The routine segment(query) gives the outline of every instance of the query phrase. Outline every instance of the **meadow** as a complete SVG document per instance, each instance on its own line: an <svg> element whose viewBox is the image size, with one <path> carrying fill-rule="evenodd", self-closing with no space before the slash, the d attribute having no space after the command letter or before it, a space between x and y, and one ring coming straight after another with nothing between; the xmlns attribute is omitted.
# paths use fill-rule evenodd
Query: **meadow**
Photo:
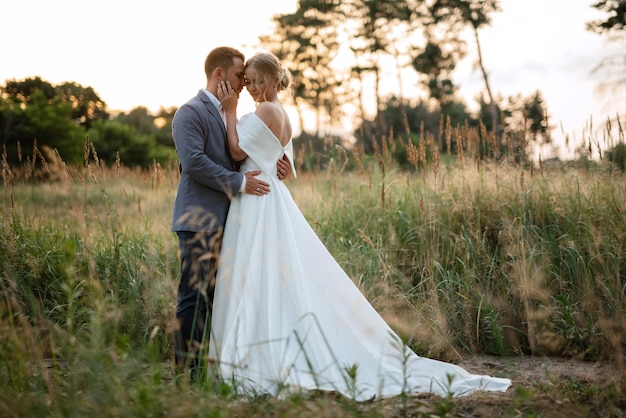
<svg viewBox="0 0 626 418"><path fill-rule="evenodd" d="M432 154L427 163L415 147L407 146L410 168L396 168L386 147L373 157L335 147L324 154L325 164L303 170L304 161L314 161L303 146L298 155L298 177L287 181L294 197L323 242L378 311L417 354L465 365L491 368L470 371L513 377L514 385L506 394L479 394L461 398L442 398L424 395L362 403L331 394L303 393L281 400L262 397L242 400L226 382L192 381L174 370L171 338L179 267L176 236L170 231L171 211L179 175L176 163L131 169L119 161L107 166L86 143L85 163L77 168L66 165L56 151L35 149L16 166L9 166L3 157L0 231L0 417L106 417L347 416L551 416L564 413L574 416L624 416L626 392L626 176L611 164L586 160L579 164L529 164L503 158L483 160L469 153L454 159ZM591 381L545 370L541 379L521 379L524 360L558 360L591 367L600 364L606 372Z"/></svg>

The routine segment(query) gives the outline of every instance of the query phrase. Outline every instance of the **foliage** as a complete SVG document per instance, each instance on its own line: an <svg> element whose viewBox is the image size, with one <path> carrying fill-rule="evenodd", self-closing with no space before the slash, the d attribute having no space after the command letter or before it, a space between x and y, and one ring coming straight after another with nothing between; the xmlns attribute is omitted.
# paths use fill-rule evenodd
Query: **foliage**
<svg viewBox="0 0 626 418"><path fill-rule="evenodd" d="M93 144L99 157L110 165L121 159L126 165L148 167L155 161L163 165L171 161L175 156L175 151L172 145L171 132L171 119L173 112L167 113L168 123L158 128L156 124L157 117L151 115L146 108L138 107L127 113L121 113L111 120L96 121L88 132L90 140Z"/></svg>
<svg viewBox="0 0 626 418"><path fill-rule="evenodd" d="M121 113L112 119L106 109L106 104L91 87L85 87L73 82L64 82L55 86L38 77L21 80L9 80L0 90L0 141L7 154L7 162L18 163L22 160L22 150L47 149L57 153L67 162L78 163L84 159L84 144L89 136L94 136L97 148L102 147L101 156L110 163L115 162L118 153L127 165L149 166L155 161L162 164L170 161L175 154L171 134L171 122L175 109L161 109L156 116L151 115L145 107L139 107L132 110L127 114Z"/></svg>
<svg viewBox="0 0 626 418"><path fill-rule="evenodd" d="M3 130L2 143L7 149L10 161L18 161L21 157L18 141L24 149L32 150L35 143L54 149L58 149L63 158L71 162L79 162L82 155L82 146L85 137L81 128L71 119L72 111L70 106L63 103L57 95L49 99L43 90L36 89L29 97L26 104L15 103L9 99L0 104L1 121L5 126Z"/></svg>
<svg viewBox="0 0 626 418"><path fill-rule="evenodd" d="M157 144L171 147L173 143L171 129L171 121L175 112L176 108L167 109L161 108L156 115L152 115L147 108L140 106L126 112L122 112L115 116L114 120L131 127L140 135L149 135L154 137Z"/></svg>
<svg viewBox="0 0 626 418"><path fill-rule="evenodd" d="M397 58L401 55L399 43L408 38L415 29L410 22L419 19L419 15L408 2L403 0L391 2L380 0L356 0L346 4L345 12L356 31L351 31L351 50L354 55L354 63L351 69L351 73L358 76L360 80L368 73L372 73L374 77L374 100L376 112L374 131L376 135L384 134L387 129L384 119L380 113L382 104L380 90L383 68L382 61L384 56L393 56L396 60L396 65L401 66Z"/></svg>
<svg viewBox="0 0 626 418"><path fill-rule="evenodd" d="M417 54L413 60L412 64L414 69L423 76L423 82L429 93L430 98L437 102L440 106L443 111L448 103L454 100L456 89L452 80L452 74L456 66L458 59L458 51L446 51L437 43L432 40L429 40L421 53Z"/></svg>
<svg viewBox="0 0 626 418"><path fill-rule="evenodd" d="M44 80L39 77L35 77L22 80L8 80L3 89L3 94L9 102L15 105L28 105L36 92L41 92L45 98L50 104L54 105L54 100L57 96L59 103L70 107L71 111L70 118L80 124L88 128L94 120L107 118L106 105L94 90L90 87L84 87L74 82L65 82L55 86Z"/></svg>
<svg viewBox="0 0 626 418"><path fill-rule="evenodd" d="M478 151L477 158L481 159L493 156L521 161L527 161L527 156L532 150L527 144L550 144L550 140L547 108L540 93L536 92L528 97L510 97L496 108L500 116L498 125L494 128L491 107L481 96L477 99L480 105L478 116L472 116L463 103L458 101L450 102L440 109L434 109L422 100L415 105L402 105L398 99L393 97L388 101L382 113L388 127L387 135L373 136L372 121L366 121L354 132L357 142L366 154L373 155L385 146L384 142L389 141L389 145L398 140L418 146L421 140L429 141L431 137L438 150L452 157L464 152L463 148L472 148ZM407 160L406 149L392 146L394 150L392 159L402 167L406 167ZM468 142L464 145L452 140L464 136Z"/></svg>
<svg viewBox="0 0 626 418"><path fill-rule="evenodd" d="M33 78L27 78L23 80L8 80L3 89L3 94L12 104L24 103L28 103L35 92L40 91L47 100L52 100L55 95L55 90L53 85L46 81L41 79L41 77L35 77Z"/></svg>
<svg viewBox="0 0 626 418"><path fill-rule="evenodd" d="M94 121L106 119L108 115L105 102L99 96L92 87L84 87L74 82L65 82L55 86L55 93L59 96L62 103L70 106L72 110L71 114L71 118L79 123L87 129Z"/></svg>
<svg viewBox="0 0 626 418"><path fill-rule="evenodd" d="M606 13L606 18L602 20L591 21L587 23L587 29L596 33L607 36L609 40L623 46L626 41L626 1L622 0L602 0L594 3L592 7ZM626 85L626 78L623 77L626 72L626 55L622 46L621 51L610 55L603 58L594 69L594 72L599 73L601 77L604 81L600 83L600 90L608 94L609 97L615 97L617 91L625 91Z"/></svg>
<svg viewBox="0 0 626 418"><path fill-rule="evenodd" d="M617 166L622 172L626 172L626 144L625 145L622 141L610 149L605 152L605 156L607 161L609 161Z"/></svg>
<svg viewBox="0 0 626 418"><path fill-rule="evenodd" d="M488 104L482 100L478 100L481 105L480 119L485 125L488 131L493 132L497 130L503 132L504 135L512 136L519 142L532 143L536 146L551 143L551 137L550 133L553 127L550 124L550 116L544 99L540 91L536 91L530 95L525 97L520 95L510 96L504 100L497 106L497 110L500 115L498 126L494 127L491 118L487 116L492 112ZM521 149L516 151L517 156L525 158L527 153L531 154L532 150Z"/></svg>
<svg viewBox="0 0 626 418"><path fill-rule="evenodd" d="M340 46L337 24L342 18L335 1L300 0L296 12L274 16L275 34L260 38L262 43L283 62L290 71L294 79L293 98L300 117L300 125L304 126L302 112L308 109L313 111L316 116L317 136L322 135L323 126L331 126L336 123L341 115L341 99L345 93L343 87L347 80L332 67L333 60L337 57Z"/></svg>
<svg viewBox="0 0 626 418"><path fill-rule="evenodd" d="M535 149L526 145L542 146L550 143L550 131L554 128L548 124L547 106L539 91L531 98L494 98L482 60L478 31L491 23L491 15L501 10L498 0L439 0L429 3L406 1L357 0L346 2L319 0L299 1L295 12L274 17L274 34L260 37L261 44L275 53L297 78L293 98L299 112L300 126L306 128L302 111L308 108L316 111L316 136L323 142L329 135L328 130L342 115L341 109L347 104L355 109L354 134L358 146L371 156L383 140L403 132L416 132L423 129L436 137L442 137L438 126L449 117L452 129L466 125L470 127L484 126L499 153L510 150L504 146L510 136L523 145L514 149L517 159L524 160ZM480 106L478 114L470 114L465 103L456 97L457 89L452 76L457 64L465 54L465 40L463 35L465 28L472 28L479 53L478 64L482 71L486 93L476 98ZM412 67L418 74L419 81L428 94L428 98L406 97L402 94L402 69ZM385 96L380 93L381 82L388 83L390 61L395 65L399 94ZM373 117L368 117L364 101L365 90L373 91L375 110ZM409 116L415 113L423 115L417 122ZM457 150L449 146L446 151L453 153ZM392 119L393 127L387 124Z"/></svg>
<svg viewBox="0 0 626 418"><path fill-rule="evenodd" d="M529 131L531 135L531 140L536 141L538 136L542 136L546 142L550 142L548 119L548 115L545 109L544 100L540 92L536 91L532 97L524 104L523 111L524 116L529 122Z"/></svg>
<svg viewBox="0 0 626 418"><path fill-rule="evenodd" d="M626 26L626 1L622 0L602 0L594 3L592 7L604 12L608 14L605 20L599 20L588 23L588 29L599 33L612 32L622 32Z"/></svg>

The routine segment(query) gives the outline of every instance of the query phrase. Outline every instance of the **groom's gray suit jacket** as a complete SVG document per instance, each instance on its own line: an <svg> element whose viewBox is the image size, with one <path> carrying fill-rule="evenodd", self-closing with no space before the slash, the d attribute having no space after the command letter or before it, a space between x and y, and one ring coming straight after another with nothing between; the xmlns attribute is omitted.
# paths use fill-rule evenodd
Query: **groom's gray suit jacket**
<svg viewBox="0 0 626 418"><path fill-rule="evenodd" d="M173 118L172 127L173 138L180 164L180 180L174 205L172 225L172 231L211 232L223 228L232 197L239 191L243 178L237 171L239 164L232 159L229 153L225 127L219 111L201 89L196 97L191 99L177 110Z"/></svg>

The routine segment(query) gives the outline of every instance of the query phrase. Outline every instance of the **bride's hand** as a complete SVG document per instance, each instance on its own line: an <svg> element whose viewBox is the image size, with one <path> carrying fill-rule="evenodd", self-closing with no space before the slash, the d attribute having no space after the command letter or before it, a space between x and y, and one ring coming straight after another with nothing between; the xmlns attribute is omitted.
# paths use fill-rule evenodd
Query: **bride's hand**
<svg viewBox="0 0 626 418"><path fill-rule="evenodd" d="M236 91L232 88L229 82L219 81L217 89L217 96L220 101L225 112L235 111L238 99L238 95Z"/></svg>

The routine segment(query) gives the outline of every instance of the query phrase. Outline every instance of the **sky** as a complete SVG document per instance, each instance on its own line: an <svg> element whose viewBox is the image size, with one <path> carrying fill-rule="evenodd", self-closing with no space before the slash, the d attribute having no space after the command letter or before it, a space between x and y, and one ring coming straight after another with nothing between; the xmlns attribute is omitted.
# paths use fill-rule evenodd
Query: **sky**
<svg viewBox="0 0 626 418"><path fill-rule="evenodd" d="M98 1L70 0L23 0L1 2L0 13L3 17L0 26L0 81L38 76L53 84L70 81L94 88L109 109L126 111L142 105L155 112L161 107L180 106L206 84L202 66L207 53L216 46L229 45L240 49L248 56L257 51L258 36L271 33L271 15L294 12L297 0L273 0L269 2L254 0L230 0L226 2L187 0L118 0ZM494 94L501 96L520 94L525 97L540 89L546 101L552 124L558 127L555 138L564 133L574 139L582 137L591 119L596 127L609 116L620 114L623 121L626 104L625 96L600 94L597 88L603 78L592 71L604 57L621 51L603 38L584 29L587 22L604 16L591 7L593 0L500 0L502 11L492 15L492 24L479 32L484 61ZM473 64L476 59L474 44L469 42L467 58L458 65L455 78L463 96L470 102L484 87L480 72ZM241 113L253 110L253 102L244 93L241 103ZM411 80L404 80L408 92L412 89Z"/></svg>

